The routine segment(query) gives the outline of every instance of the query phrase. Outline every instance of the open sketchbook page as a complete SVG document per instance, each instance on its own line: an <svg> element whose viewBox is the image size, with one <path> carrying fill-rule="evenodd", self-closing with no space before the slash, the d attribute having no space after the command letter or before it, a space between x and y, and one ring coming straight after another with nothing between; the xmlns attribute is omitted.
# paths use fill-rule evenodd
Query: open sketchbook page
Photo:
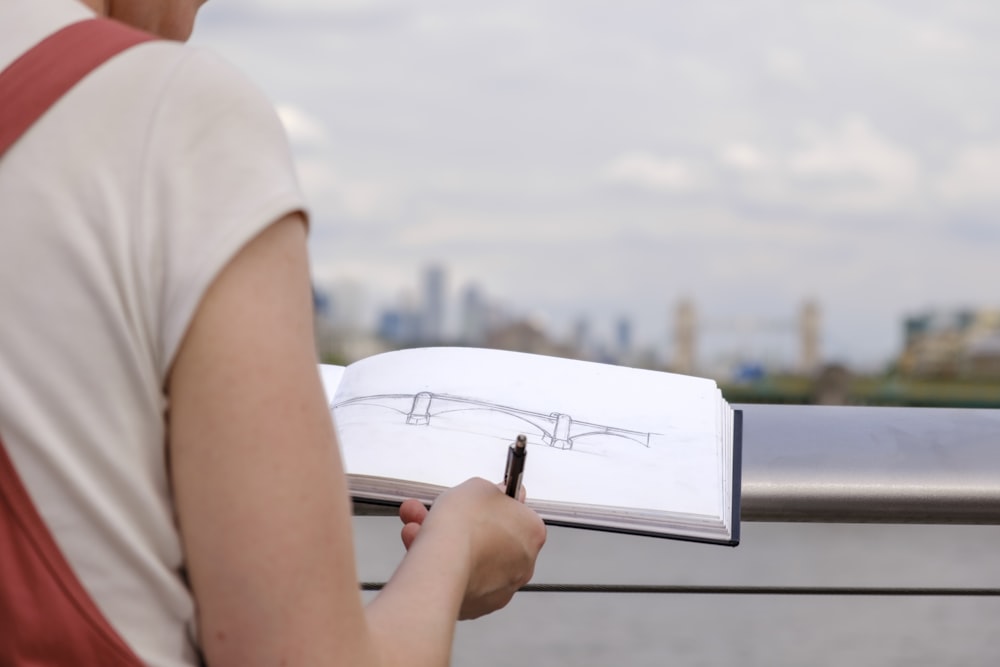
<svg viewBox="0 0 1000 667"><path fill-rule="evenodd" d="M512 352L464 348L425 348L385 353L356 362L345 370L331 402L348 474L412 480L449 488L474 475L500 482L505 466L507 447L520 432L528 436L529 450L524 480L530 500L724 516L723 452L719 392L714 382L699 378ZM326 380L333 382L338 371L329 369Z"/></svg>
<svg viewBox="0 0 1000 667"><path fill-rule="evenodd" d="M346 368L341 366L325 364L320 364L319 370L323 386L326 393L327 401L332 405L337 388L339 385Z"/></svg>

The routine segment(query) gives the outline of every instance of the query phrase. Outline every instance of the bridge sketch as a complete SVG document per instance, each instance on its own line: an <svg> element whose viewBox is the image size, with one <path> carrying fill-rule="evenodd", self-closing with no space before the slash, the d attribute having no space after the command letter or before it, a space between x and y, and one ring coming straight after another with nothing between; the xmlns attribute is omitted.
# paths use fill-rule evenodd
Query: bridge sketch
<svg viewBox="0 0 1000 667"><path fill-rule="evenodd" d="M358 397L331 404L331 409L363 405L389 409L404 416L406 424L413 426L430 426L433 420L449 413L468 413L476 411L483 411L496 415L507 415L522 421L522 428L525 433L534 433L546 445L555 449L572 450L581 439L605 436L623 439L649 449L651 437L656 434L577 420L568 414L558 412L542 413L472 398L423 391L415 394L383 394Z"/></svg>

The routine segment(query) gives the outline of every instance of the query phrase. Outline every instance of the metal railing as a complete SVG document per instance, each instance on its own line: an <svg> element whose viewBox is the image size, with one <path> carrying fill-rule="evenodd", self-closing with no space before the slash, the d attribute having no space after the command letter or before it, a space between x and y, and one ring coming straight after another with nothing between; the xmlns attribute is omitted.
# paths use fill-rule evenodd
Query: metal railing
<svg viewBox="0 0 1000 667"><path fill-rule="evenodd" d="M959 524L1000 524L1000 411L973 409L746 405L736 406L744 411L742 519L748 521L845 522Z"/></svg>
<svg viewBox="0 0 1000 667"><path fill-rule="evenodd" d="M741 517L746 522L926 524L1000 524L1000 411L971 409L804 406L747 404L735 406L744 411L743 465ZM523 590L541 592L665 593L684 594L942 596L1000 596L1000 588L991 584L966 586L866 585L862 586L662 584L636 585L581 583L531 583ZM395 511L379 506L355 504L356 514L389 514ZM381 581L362 584L367 591L382 587Z"/></svg>
<svg viewBox="0 0 1000 667"><path fill-rule="evenodd" d="M935 408L808 406L745 404L733 406L744 411L744 423L741 518L745 521L800 522L972 524L1000 524L1000 410ZM355 503L356 515L395 514L394 510L380 506Z"/></svg>

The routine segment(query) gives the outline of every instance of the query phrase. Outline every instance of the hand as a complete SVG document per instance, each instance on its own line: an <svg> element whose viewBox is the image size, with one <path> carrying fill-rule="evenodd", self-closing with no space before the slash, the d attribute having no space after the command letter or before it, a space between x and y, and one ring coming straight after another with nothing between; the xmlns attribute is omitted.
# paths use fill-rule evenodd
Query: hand
<svg viewBox="0 0 1000 667"><path fill-rule="evenodd" d="M438 539L451 540L458 546L467 545L468 580L460 614L461 619L476 618L501 608L507 604L518 589L530 580L538 553L545 541L546 529L539 516L522 502L513 502L498 486L476 477L446 492L436 500L432 509L428 510L417 500L408 500L400 507L400 517L403 522L402 539L408 550L418 539Z"/></svg>
<svg viewBox="0 0 1000 667"><path fill-rule="evenodd" d="M404 525L401 531L401 537L404 547L408 550L413 543L425 518L429 515L429 510L421 501L414 499L408 499L402 503L399 509L399 516ZM517 499L524 504L526 497L526 489L522 486L519 491ZM497 483L498 489L505 493L505 484Z"/></svg>

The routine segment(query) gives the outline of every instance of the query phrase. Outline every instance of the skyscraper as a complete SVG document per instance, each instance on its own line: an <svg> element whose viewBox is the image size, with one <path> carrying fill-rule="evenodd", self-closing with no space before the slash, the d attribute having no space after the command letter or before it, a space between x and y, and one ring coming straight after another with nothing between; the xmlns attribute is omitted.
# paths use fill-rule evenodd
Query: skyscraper
<svg viewBox="0 0 1000 667"><path fill-rule="evenodd" d="M622 316L617 321L615 327L615 349L614 351L620 362L625 362L632 354L632 327L629 318Z"/></svg>
<svg viewBox="0 0 1000 667"><path fill-rule="evenodd" d="M461 299L461 330L460 334L461 342L467 345L481 345L485 339L488 327L487 316L487 306L480 290L475 284L469 284L463 291Z"/></svg>
<svg viewBox="0 0 1000 667"><path fill-rule="evenodd" d="M442 341L444 336L445 296L445 273L443 267L435 264L426 268L423 277L423 298L421 312L421 338L424 343L438 343Z"/></svg>
<svg viewBox="0 0 1000 667"><path fill-rule="evenodd" d="M591 357L593 350L593 343L591 333L590 320L585 316L580 316L573 324L570 343L578 356L585 359Z"/></svg>
<svg viewBox="0 0 1000 667"><path fill-rule="evenodd" d="M804 303L800 312L799 323L800 349L800 372L807 375L815 374L820 368L820 309L816 302L811 300Z"/></svg>
<svg viewBox="0 0 1000 667"><path fill-rule="evenodd" d="M674 328L674 352L671 366L674 372L689 374L693 373L696 365L696 320L695 307L692 301L683 298L678 304L675 311Z"/></svg>

